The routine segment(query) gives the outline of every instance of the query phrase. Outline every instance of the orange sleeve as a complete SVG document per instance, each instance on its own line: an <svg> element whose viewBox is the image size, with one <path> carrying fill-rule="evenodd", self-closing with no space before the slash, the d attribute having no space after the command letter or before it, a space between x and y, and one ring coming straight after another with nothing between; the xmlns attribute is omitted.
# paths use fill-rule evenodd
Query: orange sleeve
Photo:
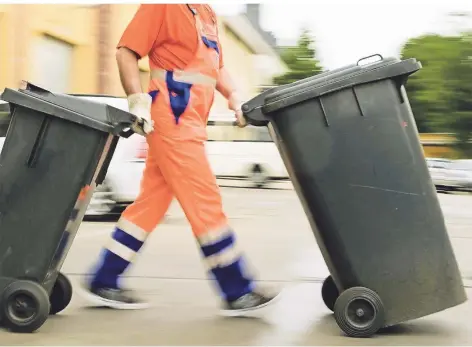
<svg viewBox="0 0 472 347"><path fill-rule="evenodd" d="M135 52L141 58L148 55L151 50L157 43L165 21L165 16L166 4L141 4L137 11L125 30L116 48L125 47Z"/></svg>

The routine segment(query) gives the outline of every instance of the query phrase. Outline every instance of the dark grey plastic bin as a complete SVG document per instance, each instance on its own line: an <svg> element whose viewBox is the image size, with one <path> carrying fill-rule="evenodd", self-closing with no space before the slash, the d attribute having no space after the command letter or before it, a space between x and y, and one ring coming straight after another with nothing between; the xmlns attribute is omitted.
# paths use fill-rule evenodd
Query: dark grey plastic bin
<svg viewBox="0 0 472 347"><path fill-rule="evenodd" d="M418 318L456 306L467 300L460 273L446 228L439 201L426 164L415 121L404 87L409 75L420 69L422 65L414 59L401 61L394 58L382 59L377 62L361 66L355 65L325 73L293 84L271 89L243 105L243 110L250 125L268 126L281 154L310 223L331 275L325 280L322 290L323 301L334 312L337 323L348 336L366 337L374 334L383 327Z"/></svg>
<svg viewBox="0 0 472 347"><path fill-rule="evenodd" d="M0 97L10 105L11 119L0 159L0 313L2 324L11 330L19 332L32 332L41 327L49 315L62 311L70 302L73 288L67 278L59 272L82 220L96 185L102 183L120 135L128 138L133 132L128 129L136 117L121 110L105 105L62 94L55 94L28 83L25 89L16 90L6 89Z"/></svg>

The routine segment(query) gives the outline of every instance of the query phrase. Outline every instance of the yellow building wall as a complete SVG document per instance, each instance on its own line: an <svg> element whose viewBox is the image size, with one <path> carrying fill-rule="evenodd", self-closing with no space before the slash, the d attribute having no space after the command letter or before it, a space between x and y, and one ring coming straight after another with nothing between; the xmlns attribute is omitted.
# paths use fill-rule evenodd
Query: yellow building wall
<svg viewBox="0 0 472 347"><path fill-rule="evenodd" d="M7 52L11 52L12 48L11 46L12 42L9 38L11 34L11 15L9 12L11 5L0 5L0 91L4 89L12 78L12 60Z"/></svg>
<svg viewBox="0 0 472 347"><path fill-rule="evenodd" d="M21 80L29 80L34 83L31 79L34 75L34 61L33 50L35 39L45 34L64 41L74 46L73 51L70 85L68 89L68 93L96 93L98 82L97 74L98 68L98 9L93 6L65 5L54 5L42 4L40 5L7 5L0 20L0 27L7 30L1 30L0 51L0 65L2 69L6 69L5 73L0 74L0 87L3 88L7 86L16 88Z"/></svg>

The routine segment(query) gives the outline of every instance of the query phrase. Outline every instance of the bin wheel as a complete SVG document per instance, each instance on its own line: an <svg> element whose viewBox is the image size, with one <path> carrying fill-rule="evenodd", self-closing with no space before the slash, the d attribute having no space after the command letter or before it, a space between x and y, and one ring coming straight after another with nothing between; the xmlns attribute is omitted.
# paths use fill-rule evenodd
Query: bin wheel
<svg viewBox="0 0 472 347"><path fill-rule="evenodd" d="M266 175L265 171L261 165L260 164L256 164L254 165L253 165L249 173L249 179L251 182L254 188L263 188L268 182L268 178Z"/></svg>
<svg viewBox="0 0 472 347"><path fill-rule="evenodd" d="M5 327L11 331L19 333L32 333L41 327L48 318L50 307L49 297L47 291L39 284L35 282L24 280L19 280L10 284L4 291L2 297L2 322Z"/></svg>
<svg viewBox="0 0 472 347"><path fill-rule="evenodd" d="M70 281L63 273L59 273L50 295L49 297L50 305L50 315L54 315L64 310L69 304L71 302L73 290L72 285Z"/></svg>
<svg viewBox="0 0 472 347"><path fill-rule="evenodd" d="M383 304L378 294L368 288L360 287L352 287L341 293L335 303L334 309L335 319L338 325L347 336L361 338L366 337L370 337L375 334L378 330L384 327L385 321L385 313Z"/></svg>
<svg viewBox="0 0 472 347"><path fill-rule="evenodd" d="M335 303L337 299L339 296L339 291L331 275L324 280L321 291L323 301L328 309L334 312Z"/></svg>

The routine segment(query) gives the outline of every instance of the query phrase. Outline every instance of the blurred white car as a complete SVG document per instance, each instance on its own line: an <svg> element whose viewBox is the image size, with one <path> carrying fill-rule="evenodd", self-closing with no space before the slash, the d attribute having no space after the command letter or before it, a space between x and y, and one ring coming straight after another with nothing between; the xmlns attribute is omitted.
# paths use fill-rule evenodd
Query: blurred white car
<svg viewBox="0 0 472 347"><path fill-rule="evenodd" d="M462 159L464 160L453 160L448 163L446 167L446 176L445 180L448 187L457 190L468 190L472 189L472 160Z"/></svg>
<svg viewBox="0 0 472 347"><path fill-rule="evenodd" d="M438 189L445 190L467 190L472 189L472 160L454 160L434 158L427 158L426 160L433 182Z"/></svg>
<svg viewBox="0 0 472 347"><path fill-rule="evenodd" d="M234 115L226 114L221 114L217 115L213 114L209 118L207 129L208 137L208 141L206 145L209 161L213 171L218 178L243 179L247 180L251 183L253 187L260 188L272 181L279 180L288 180L289 176L283 161L275 144L272 140L269 131L267 127L260 127L248 126L244 128L239 128L234 125Z"/></svg>
<svg viewBox="0 0 472 347"><path fill-rule="evenodd" d="M446 176L447 178L447 171L446 166L451 161L447 159L435 158L426 158L426 162L434 185L438 188L446 187L447 185Z"/></svg>

